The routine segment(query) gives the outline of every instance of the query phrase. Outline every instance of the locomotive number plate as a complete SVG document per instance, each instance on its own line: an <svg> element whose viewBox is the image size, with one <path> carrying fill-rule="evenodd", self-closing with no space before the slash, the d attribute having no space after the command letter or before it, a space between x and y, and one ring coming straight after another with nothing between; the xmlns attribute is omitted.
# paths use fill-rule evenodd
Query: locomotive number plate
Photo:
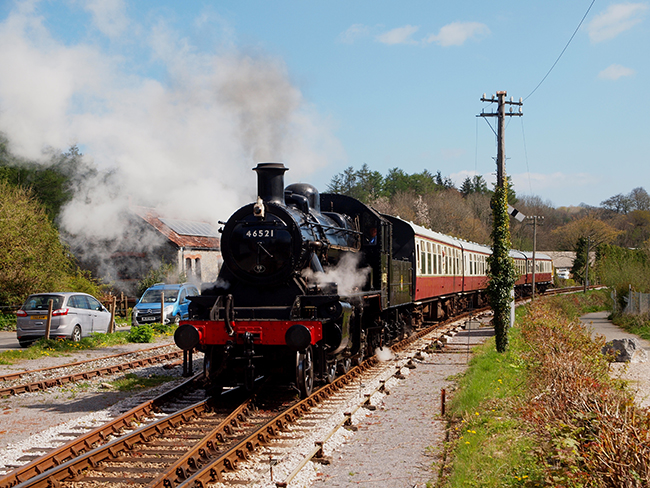
<svg viewBox="0 0 650 488"><path fill-rule="evenodd" d="M248 230L245 234L246 237L251 238L265 238L274 237L274 229L257 229L253 230Z"/></svg>

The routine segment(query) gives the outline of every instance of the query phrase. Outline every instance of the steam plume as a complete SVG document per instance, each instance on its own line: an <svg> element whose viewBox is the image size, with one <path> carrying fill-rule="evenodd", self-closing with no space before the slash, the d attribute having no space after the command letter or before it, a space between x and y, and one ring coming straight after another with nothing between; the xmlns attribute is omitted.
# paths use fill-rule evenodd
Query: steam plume
<svg viewBox="0 0 650 488"><path fill-rule="evenodd" d="M308 268L303 271L303 275L308 282L320 284L335 283L338 285L338 293L344 296L359 290L366 282L370 271L369 267L359 269L358 267L361 256L358 254L344 254L336 265L325 269L323 273L319 272L315 272Z"/></svg>
<svg viewBox="0 0 650 488"><path fill-rule="evenodd" d="M79 37L94 41L65 44L48 27L46 4L33 0L16 2L0 26L0 131L7 135L12 153L31 159L41 159L46 151L78 144L90 164L100 171L81 180L73 201L62 211L61 228L74 239L73 248L101 239L114 239L128 231L128 203L158 208L165 216L210 221L225 220L236 208L255 199L255 176L251 169L259 161L283 161L290 169L287 177L298 181L344 154L326 121L305 101L299 88L292 84L285 62L262 52L249 52L236 48L231 28L209 11L199 18L196 43L177 34L163 17L146 26L128 17L124 2L103 3L101 9L96 2L62 2L56 8L76 10L76 16L87 12L87 32ZM206 51L198 47L205 38L222 37Z"/></svg>

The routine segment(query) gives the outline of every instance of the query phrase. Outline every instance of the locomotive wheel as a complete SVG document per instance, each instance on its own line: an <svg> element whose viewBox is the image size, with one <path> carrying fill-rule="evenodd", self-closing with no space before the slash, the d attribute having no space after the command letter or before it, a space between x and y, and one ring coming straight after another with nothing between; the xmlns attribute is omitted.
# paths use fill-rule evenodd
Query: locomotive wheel
<svg viewBox="0 0 650 488"><path fill-rule="evenodd" d="M345 358L337 362L337 365L339 370L341 374L345 374L351 369L352 365L352 360L349 358Z"/></svg>
<svg viewBox="0 0 650 488"><path fill-rule="evenodd" d="M337 361L333 361L327 364L326 373L326 378L325 378L328 384L329 384L333 383L337 375Z"/></svg>
<svg viewBox="0 0 650 488"><path fill-rule="evenodd" d="M314 375L313 354L311 346L309 346L302 352L296 352L296 381L300 394L301 398L305 398L312 394L314 382Z"/></svg>

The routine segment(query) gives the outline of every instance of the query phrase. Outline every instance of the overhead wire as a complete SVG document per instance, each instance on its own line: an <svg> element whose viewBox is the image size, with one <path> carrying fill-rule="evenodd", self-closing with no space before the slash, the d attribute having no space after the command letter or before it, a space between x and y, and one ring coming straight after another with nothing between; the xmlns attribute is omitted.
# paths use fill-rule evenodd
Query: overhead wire
<svg viewBox="0 0 650 488"><path fill-rule="evenodd" d="M592 1L584 15L569 40L560 54L546 74L530 94L523 99L524 100L528 99L542 84L546 79L552 71L557 64L577 33L584 21L594 4L596 0L592 0Z"/></svg>

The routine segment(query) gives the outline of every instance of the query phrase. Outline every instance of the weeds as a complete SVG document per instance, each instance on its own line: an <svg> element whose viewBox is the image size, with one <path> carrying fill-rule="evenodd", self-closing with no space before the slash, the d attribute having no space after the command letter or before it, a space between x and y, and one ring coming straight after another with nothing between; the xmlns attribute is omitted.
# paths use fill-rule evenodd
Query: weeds
<svg viewBox="0 0 650 488"><path fill-rule="evenodd" d="M608 300L606 292L589 292L560 297L543 298L517 310L517 326L510 331L511 343L506 354L496 354L492 340L478 348L468 370L461 380L450 409L450 472L441 479L438 486L525 487L546 486L585 487L642 487L650 484L650 417L647 411L638 409L628 391L621 382L609 378L607 360L600 352L601 343L592 341L586 328L575 319L581 315L604 307Z"/></svg>
<svg viewBox="0 0 650 488"><path fill-rule="evenodd" d="M611 320L617 325L629 332L637 335L646 340L650 340L650 314L633 315L631 314L621 314L620 313L612 315Z"/></svg>
<svg viewBox="0 0 650 488"><path fill-rule="evenodd" d="M133 373L129 373L122 378L112 382L114 388L120 391L132 391L141 388L148 388L157 386L163 383L178 379L174 377L162 375L160 376L156 375L152 375L149 377L141 377Z"/></svg>

